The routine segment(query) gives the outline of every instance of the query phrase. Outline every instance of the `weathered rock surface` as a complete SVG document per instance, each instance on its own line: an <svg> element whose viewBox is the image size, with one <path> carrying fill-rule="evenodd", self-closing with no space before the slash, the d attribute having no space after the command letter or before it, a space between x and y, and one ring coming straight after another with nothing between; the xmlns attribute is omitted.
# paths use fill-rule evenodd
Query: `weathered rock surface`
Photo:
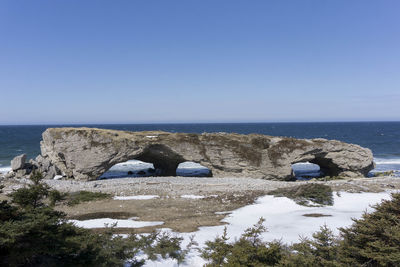
<svg viewBox="0 0 400 267"><path fill-rule="evenodd" d="M47 179L52 179L57 175L61 174L60 170L54 165L51 162L47 157L43 157L42 155L38 155L34 161L33 162L33 163L38 170L42 173L44 178Z"/></svg>
<svg viewBox="0 0 400 267"><path fill-rule="evenodd" d="M176 175L176 169L179 164L186 161L191 161L199 163L212 171L213 176L226 177L249 177L282 180L290 180L294 178L291 164L308 161L319 165L326 175L351 177L364 176L374 167L372 152L368 149L355 145L333 140L319 139L297 139L254 134L246 135L223 133L208 133L198 134L170 133L157 131L147 132L132 132L87 128L49 128L42 134L41 150L43 158L50 161L64 175L70 178L82 180L93 180L97 178L115 164L134 159L152 163L164 176Z"/></svg>
<svg viewBox="0 0 400 267"><path fill-rule="evenodd" d="M26 154L22 154L22 155L17 156L12 160L11 161L11 167L13 171L16 171L21 169L24 168L25 163L26 159Z"/></svg>

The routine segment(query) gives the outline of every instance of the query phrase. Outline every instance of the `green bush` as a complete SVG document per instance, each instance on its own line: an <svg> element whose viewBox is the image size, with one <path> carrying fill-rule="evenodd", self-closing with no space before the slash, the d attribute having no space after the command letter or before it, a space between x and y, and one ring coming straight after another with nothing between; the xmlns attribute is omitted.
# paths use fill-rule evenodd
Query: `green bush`
<svg viewBox="0 0 400 267"><path fill-rule="evenodd" d="M309 184L305 184L293 187L285 188L281 188L270 192L267 194L273 195L279 197L285 197L293 199L297 204L306 206L325 205L333 205L333 195L332 190L329 186L321 184L311 183L307 183Z"/></svg>
<svg viewBox="0 0 400 267"><path fill-rule="evenodd" d="M149 257L154 258L159 256L172 258L182 262L189 248L185 250L180 249L181 238L173 237L157 233L147 236L130 235L126 238L114 235L112 227L102 234L97 234L89 230L77 227L67 221L64 213L54 210L48 203L54 203L61 199L61 194L51 191L46 184L41 183L42 177L40 173L35 173L30 177L33 183L24 188L19 189L10 194L11 201L0 201L0 266L122 266L126 264L132 266L142 266L146 260L138 260L136 256L140 253L149 253Z"/></svg>
<svg viewBox="0 0 400 267"><path fill-rule="evenodd" d="M300 266L333 267L343 266L338 262L338 237L334 236L331 230L326 226L322 226L319 231L313 234L311 239L305 238L299 243L292 245L288 250L287 254L279 264L279 266L286 266L291 267Z"/></svg>
<svg viewBox="0 0 400 267"><path fill-rule="evenodd" d="M65 196L66 201L69 206L73 206L79 204L83 202L95 201L98 200L107 199L111 198L111 194L99 192L81 191L76 192L70 193Z"/></svg>
<svg viewBox="0 0 400 267"><path fill-rule="evenodd" d="M400 193L392 194L392 200L384 200L381 204L374 206L376 210L371 213L364 213L361 219L355 220L353 225L347 228L342 228L341 231L343 239L340 244L339 249L342 262L349 265L378 266L400 266Z"/></svg>
<svg viewBox="0 0 400 267"><path fill-rule="evenodd" d="M226 266L273 266L279 263L282 257L282 245L278 242L262 242L260 235L267 230L263 224L265 220L261 218L258 223L251 228L247 229L237 241L229 244L225 227L222 237L217 237L212 241L207 241L204 248L201 251L201 256L205 259L209 261L205 266L209 267Z"/></svg>

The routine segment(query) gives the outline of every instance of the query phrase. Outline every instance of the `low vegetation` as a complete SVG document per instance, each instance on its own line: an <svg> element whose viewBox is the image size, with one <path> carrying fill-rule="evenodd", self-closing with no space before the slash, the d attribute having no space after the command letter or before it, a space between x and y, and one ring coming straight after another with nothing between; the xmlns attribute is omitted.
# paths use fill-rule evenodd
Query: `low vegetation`
<svg viewBox="0 0 400 267"><path fill-rule="evenodd" d="M391 170L389 171L377 172L373 173L373 177L382 177L389 176L393 176L395 175L395 171Z"/></svg>
<svg viewBox="0 0 400 267"><path fill-rule="evenodd" d="M73 206L83 202L96 201L96 200L109 199L112 197L111 194L99 192L81 191L70 193L66 195L65 196L66 203L70 206Z"/></svg>
<svg viewBox="0 0 400 267"><path fill-rule="evenodd" d="M321 217L329 217L333 216L329 214L313 213L306 213L308 214L304 214L301 216L308 217L312 217L316 218Z"/></svg>
<svg viewBox="0 0 400 267"><path fill-rule="evenodd" d="M286 197L294 200L297 204L307 206L329 205L333 205L333 195L332 190L329 186L321 184L311 183L307 183L309 184L305 184L293 187L286 188L282 188L275 190L269 192L268 194L273 195L277 197Z"/></svg>
<svg viewBox="0 0 400 267"><path fill-rule="evenodd" d="M323 176L325 177L313 178L320 181L327 181L338 180L342 180L346 178L339 176Z"/></svg>
<svg viewBox="0 0 400 267"><path fill-rule="evenodd" d="M214 239L214 241L207 241L204 248L201 251L201 256L209 262L205 266L209 267L226 266L275 266L282 260L284 251L283 245L279 242L263 242L260 235L265 232L266 228L263 224L265 219L261 218L255 226L246 230L239 239L231 243L228 242L227 232L225 227L223 235Z"/></svg>

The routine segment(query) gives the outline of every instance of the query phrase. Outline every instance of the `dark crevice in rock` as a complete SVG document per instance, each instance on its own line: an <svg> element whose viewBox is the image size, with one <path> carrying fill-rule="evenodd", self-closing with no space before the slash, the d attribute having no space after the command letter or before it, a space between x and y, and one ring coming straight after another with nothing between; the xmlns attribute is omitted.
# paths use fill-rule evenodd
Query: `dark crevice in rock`
<svg viewBox="0 0 400 267"><path fill-rule="evenodd" d="M331 177L335 176L339 176L343 169L339 168L337 165L332 162L332 159L322 157L318 157L314 159L309 162L320 166L320 170L323 175L327 176L331 176Z"/></svg>

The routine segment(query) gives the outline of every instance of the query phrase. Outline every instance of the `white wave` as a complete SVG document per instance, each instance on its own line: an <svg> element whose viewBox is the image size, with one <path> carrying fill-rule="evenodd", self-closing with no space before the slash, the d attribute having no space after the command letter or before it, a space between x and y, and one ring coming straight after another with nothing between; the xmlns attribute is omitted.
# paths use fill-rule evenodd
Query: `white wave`
<svg viewBox="0 0 400 267"><path fill-rule="evenodd" d="M299 177L306 176L313 177L317 177L321 175L320 168L317 164L315 164L308 162L302 162L298 163L292 164L292 168L295 173L296 176Z"/></svg>
<svg viewBox="0 0 400 267"><path fill-rule="evenodd" d="M109 171L123 171L136 170L141 169L152 168L154 167L153 164L140 161L136 160L132 160L125 162L116 164L109 169Z"/></svg>
<svg viewBox="0 0 400 267"><path fill-rule="evenodd" d="M308 165L306 166L311 165L316 165L312 163L311 163L307 161L308 162L299 162L291 165L297 165L295 166L299 165L297 166Z"/></svg>
<svg viewBox="0 0 400 267"><path fill-rule="evenodd" d="M8 166L6 167L2 167L0 168L0 172L1 174L5 174L12 170L11 167L12 166Z"/></svg>
<svg viewBox="0 0 400 267"><path fill-rule="evenodd" d="M178 169L207 169L207 168L199 164L200 163L191 162L187 161L189 162L184 162L179 164L178 167Z"/></svg>
<svg viewBox="0 0 400 267"><path fill-rule="evenodd" d="M376 164L400 164L400 158L375 158L374 160Z"/></svg>

